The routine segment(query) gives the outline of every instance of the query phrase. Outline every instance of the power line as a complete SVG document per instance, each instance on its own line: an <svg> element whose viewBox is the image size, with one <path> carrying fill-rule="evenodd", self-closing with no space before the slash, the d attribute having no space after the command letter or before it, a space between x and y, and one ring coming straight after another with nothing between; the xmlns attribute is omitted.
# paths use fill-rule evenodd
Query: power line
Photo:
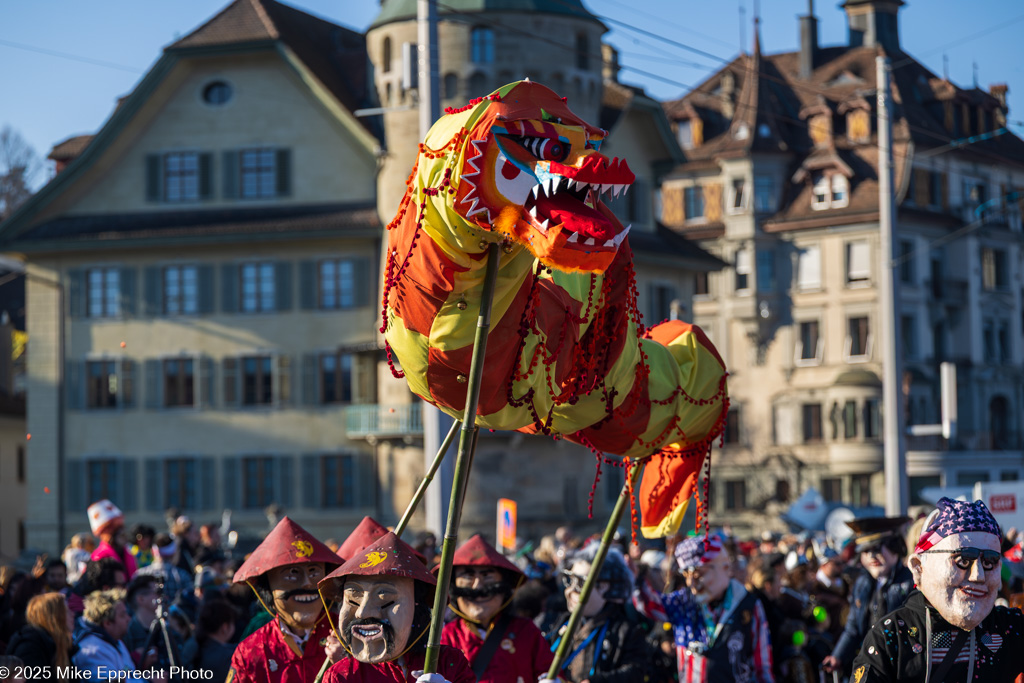
<svg viewBox="0 0 1024 683"><path fill-rule="evenodd" d="M72 54L11 41L0 39L0 45L66 59L129 72L137 74L146 73L138 68L112 62L90 58Z"/></svg>

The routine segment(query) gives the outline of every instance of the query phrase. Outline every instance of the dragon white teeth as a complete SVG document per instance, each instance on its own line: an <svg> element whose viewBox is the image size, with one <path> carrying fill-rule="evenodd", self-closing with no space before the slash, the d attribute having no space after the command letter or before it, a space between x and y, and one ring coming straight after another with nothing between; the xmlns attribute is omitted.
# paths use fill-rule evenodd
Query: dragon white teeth
<svg viewBox="0 0 1024 683"><path fill-rule="evenodd" d="M615 241L615 237L604 242L603 246L607 248L617 247L617 243Z"/></svg>
<svg viewBox="0 0 1024 683"><path fill-rule="evenodd" d="M531 189L531 193L535 199L539 199L539 194L541 190L541 186L542 185L538 184Z"/></svg>
<svg viewBox="0 0 1024 683"><path fill-rule="evenodd" d="M624 227L623 231L616 235L613 239L616 247L620 245L623 241L627 235L631 227L631 225Z"/></svg>
<svg viewBox="0 0 1024 683"><path fill-rule="evenodd" d="M601 192L602 194L606 193L610 193L611 191L614 186L613 184L607 184L607 183L601 185Z"/></svg>
<svg viewBox="0 0 1024 683"><path fill-rule="evenodd" d="M595 240L593 237L589 237L582 243L586 246L595 246L596 244Z"/></svg>
<svg viewBox="0 0 1024 683"><path fill-rule="evenodd" d="M542 232L546 233L549 229L550 223L549 219L544 219L538 226Z"/></svg>
<svg viewBox="0 0 1024 683"><path fill-rule="evenodd" d="M577 233L573 232L570 236L567 241L567 243L577 243L579 240L579 233Z"/></svg>
<svg viewBox="0 0 1024 683"><path fill-rule="evenodd" d="M533 218L537 218L537 211L536 206L530 206L528 210L529 213Z"/></svg>
<svg viewBox="0 0 1024 683"><path fill-rule="evenodd" d="M613 187L613 196L618 197L623 190L626 185L620 184L615 184Z"/></svg>

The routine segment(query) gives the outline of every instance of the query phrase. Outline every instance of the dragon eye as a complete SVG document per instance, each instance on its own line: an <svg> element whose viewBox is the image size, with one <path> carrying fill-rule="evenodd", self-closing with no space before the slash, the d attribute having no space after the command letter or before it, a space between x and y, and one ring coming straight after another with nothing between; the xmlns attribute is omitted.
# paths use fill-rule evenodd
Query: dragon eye
<svg viewBox="0 0 1024 683"><path fill-rule="evenodd" d="M516 137L515 140L538 159L541 160L561 162L565 160L568 156L570 151L570 145L559 140L542 137L526 137Z"/></svg>

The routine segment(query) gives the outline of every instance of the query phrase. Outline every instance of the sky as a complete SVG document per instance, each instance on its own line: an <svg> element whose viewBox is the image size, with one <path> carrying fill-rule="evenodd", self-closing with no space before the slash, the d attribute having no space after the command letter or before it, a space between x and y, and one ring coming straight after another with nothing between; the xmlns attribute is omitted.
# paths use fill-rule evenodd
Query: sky
<svg viewBox="0 0 1024 683"><path fill-rule="evenodd" d="M229 0L0 0L0 128L8 125L21 134L44 160L53 145L73 135L96 132L110 115L118 98L128 93L159 57L163 47L201 25L228 4ZM619 49L623 82L644 87L650 95L662 100L679 98L739 52L741 39L748 51L753 41L754 0L583 0L588 9L603 20L610 30L604 40ZM950 80L964 87L973 86L976 63L979 86L1008 83L1010 120L1024 122L1024 4L1017 0L910 0L900 13L901 44L904 50L941 76L946 55ZM808 0L759 0L763 53L789 52L798 48L798 16L807 12ZM379 0L288 0L288 4L350 28L365 31L379 11ZM846 18L838 0L815 3L821 46L846 43ZM47 166L33 180L37 186L50 177ZM1015 133L1024 135L1024 125L1015 125Z"/></svg>

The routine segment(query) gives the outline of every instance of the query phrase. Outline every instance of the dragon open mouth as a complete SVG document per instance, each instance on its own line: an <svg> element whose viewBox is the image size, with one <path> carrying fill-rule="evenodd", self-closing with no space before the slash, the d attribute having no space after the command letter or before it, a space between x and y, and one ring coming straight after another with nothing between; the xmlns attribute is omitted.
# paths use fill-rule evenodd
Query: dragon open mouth
<svg viewBox="0 0 1024 683"><path fill-rule="evenodd" d="M564 176L553 175L534 186L526 200L524 207L534 226L545 234L550 228L559 226L569 234L566 244L571 248L616 250L626 236L629 228L620 231L598 208L600 196L606 193L612 197L617 197L628 188L628 184L605 184L574 180Z"/></svg>

